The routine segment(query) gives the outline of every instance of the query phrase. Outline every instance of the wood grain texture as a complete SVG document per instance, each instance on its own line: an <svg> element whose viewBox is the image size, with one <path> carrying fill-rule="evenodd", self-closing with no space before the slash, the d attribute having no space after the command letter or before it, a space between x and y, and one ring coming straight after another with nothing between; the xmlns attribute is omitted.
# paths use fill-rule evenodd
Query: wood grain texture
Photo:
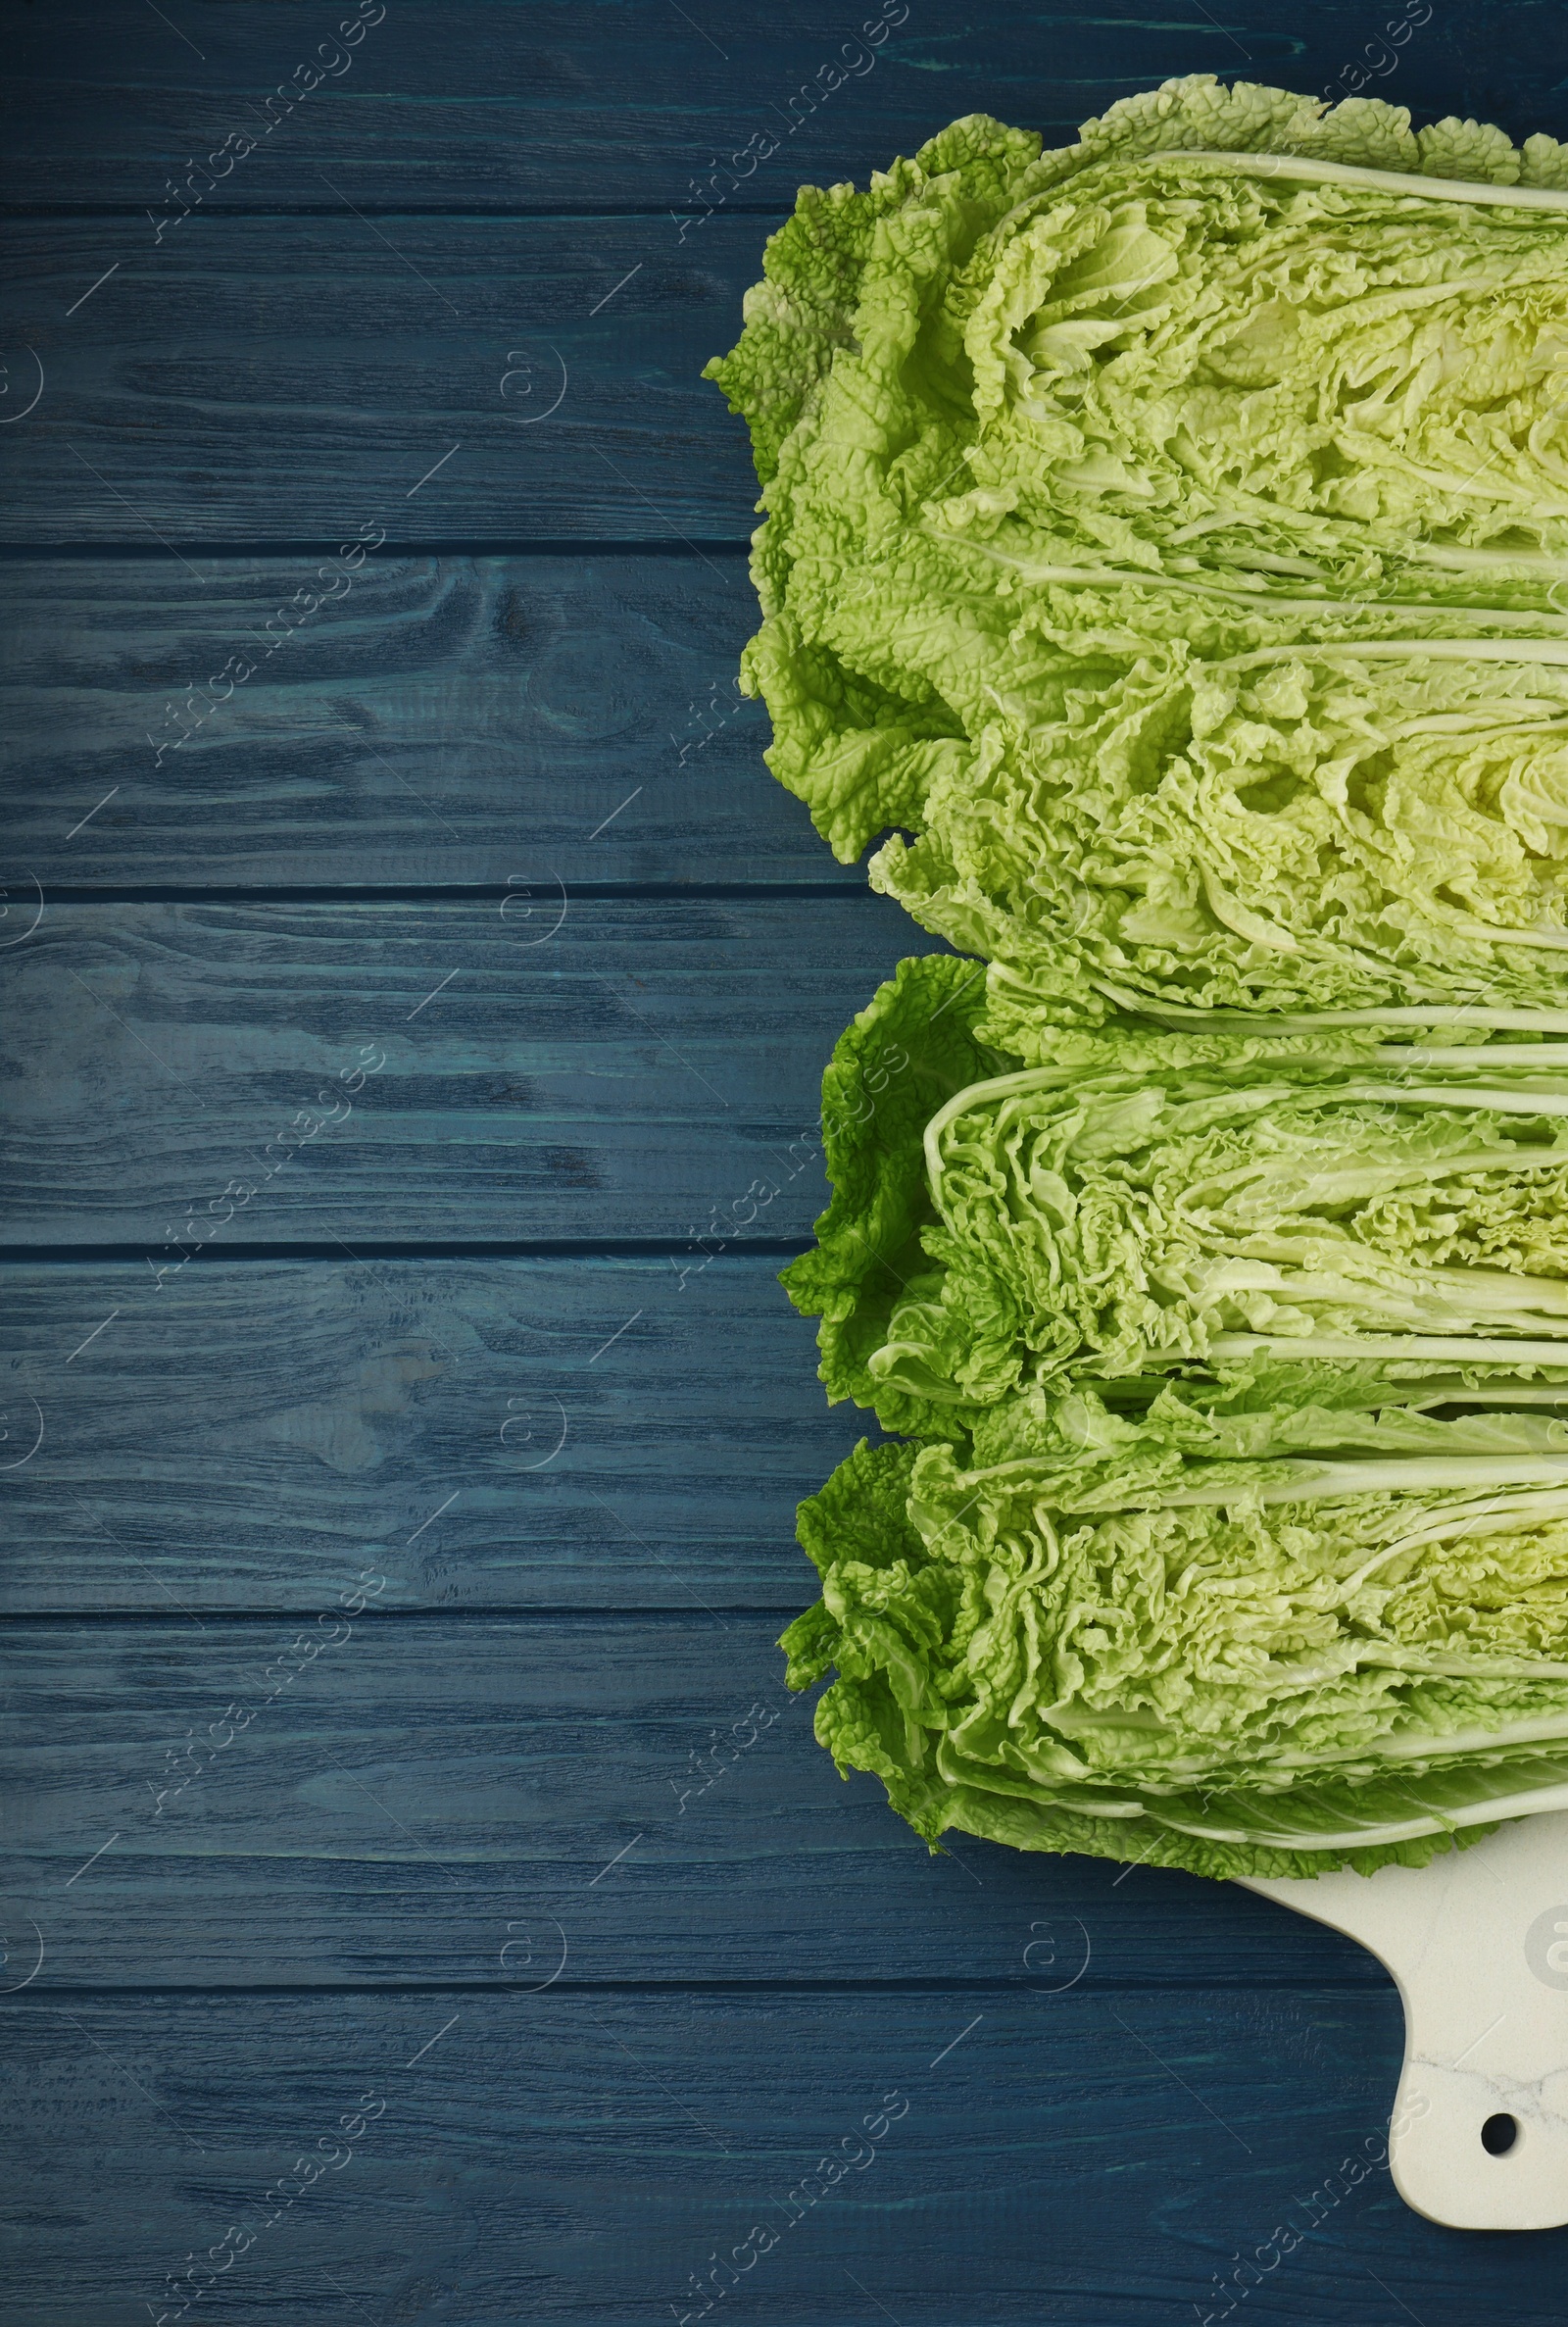
<svg viewBox="0 0 1568 2327"><path fill-rule="evenodd" d="M0 1473L0 1608L175 1614L184 1609L323 1610L367 1561L394 1578L386 1602L399 1608L765 1608L790 1616L810 1597L811 1571L794 1545L795 1507L875 1422L848 1404L830 1411L815 1376L814 1325L796 1316L775 1278L779 1261L733 1253L541 1261L192 1263L158 1289L146 1263L7 1267L2 1276L7 1399L0 1462L24 1458L43 1415L38 1452Z"/></svg>
<svg viewBox="0 0 1568 2327"><path fill-rule="evenodd" d="M710 2313L797 2327L952 2327L964 2320L1183 2327L1224 2303L1234 2256L1271 2249L1280 2260L1257 2280L1255 2310L1298 2327L1392 2327L1409 2311L1429 2327L1555 2327L1568 2236L1504 2241L1441 2231L1403 2209L1375 2158L1399 2052L1393 1994L1173 1995L1154 2017L1142 1998L1004 1996L956 1983L944 1995L378 1996L374 1997L17 2000L11 2008L9 2119L18 2145L10 2204L34 2220L13 2288L30 2327L142 2327L195 2254L238 2253L187 2319L271 2327L277 2319L507 2327L540 2319L633 2327L701 2310L692 2275L732 2262L710 2286ZM74 2126L75 2203L60 2204L61 2126ZM831 2151L842 2179L802 2185ZM773 2227L771 2248L743 2245L757 2224Z"/></svg>
<svg viewBox="0 0 1568 2327"><path fill-rule="evenodd" d="M27 1992L91 1988L415 1983L888 1983L968 1977L1045 1996L1080 1987L1161 1990L1177 1964L1187 1985L1385 1984L1373 1959L1336 1934L1227 1885L1084 1858L1019 1855L955 1835L953 1854L933 1858L867 1776L844 1783L810 1734L810 1705L784 1690L777 1616L695 1610L545 1618L356 1613L331 1590L329 1619L5 1625L8 1689L0 1729L9 1804L2 1987L15 1988L44 1958ZM796 1558L780 1595L808 1599L806 1562ZM392 1601L402 1577L392 1552L377 1572L393 1579L369 1607Z"/></svg>
<svg viewBox="0 0 1568 2327"><path fill-rule="evenodd" d="M8 1857L0 1876L0 2074L13 2147L2 2277L18 2327L630 2326L729 2315L791 2327L1215 2327L1244 2305L1284 2327L1559 2327L1566 2240L1456 2238L1408 2214L1376 2165L1399 2055L1398 2003L1374 1963L1331 1933L1223 1885L967 1844L933 1861L864 1778L842 1786L780 1686L775 1632L809 1590L791 1512L861 1425L821 1406L809 1336L771 1280L823 1196L808 1127L832 1038L918 933L831 862L760 767L761 714L726 692L754 609L741 547L756 518L743 430L696 374L737 333L741 296L800 179L858 178L974 106L1065 137L1079 120L1171 73L1216 68L1308 89L1357 67L1383 17L1348 0L1150 16L1135 5L909 8L863 75L802 101L870 10L631 0L397 0L331 79L265 131L256 110L358 2L66 5L12 12L4 191L42 214L11 223L0 400L10 653L0 971L6 1005L0 1434ZM1568 134L1568 17L1535 0L1433 8L1369 92L1411 107ZM910 2105L871 2165L790 2222L788 2193L894 2089ZM372 2092L388 2105L343 2166L293 2204L251 2203ZM170 173L252 124L258 148L179 224L161 224ZM348 1117L264 1179L281 1134L364 1055L381 1061ZM257 1191L162 1288L145 1253L250 1172ZM176 2275L234 2222L252 2244L207 2294ZM705 2274L761 2220L779 2241L728 2293ZM199 689L251 641L257 668L208 714ZM387 1612L332 1616L367 1567ZM743 180L725 165L778 126L777 150ZM316 574L362 528L388 548Z"/></svg>
<svg viewBox="0 0 1568 2327"><path fill-rule="evenodd" d="M743 557L367 559L342 596L292 626L274 618L316 574L315 559L203 561L198 572L153 548L151 559L26 559L0 566L0 718L9 743L2 852L9 880L101 886L504 884L520 862L550 862L567 882L841 882L858 891L864 876L832 863L800 804L766 774L766 712L736 690L738 654L760 619ZM224 668L237 652L258 665L246 683Z"/></svg>
<svg viewBox="0 0 1568 2327"><path fill-rule="evenodd" d="M1498 122L1519 138L1540 127L1563 134L1568 43L1561 10L1543 0L1438 8L1405 45L1365 54L1394 9L1368 10L1355 0L1299 0L1287 16L1255 0L1218 10L1151 11L1138 0L1098 0L1094 8L908 5L882 42L862 38L882 0L804 0L784 13L756 0L679 11L658 0L400 1L287 112L275 95L356 11L357 0L199 8L200 23L70 2L19 14L11 31L4 194L13 201L125 202L137 213L139 250L156 250L144 205L161 215L171 173L213 206L322 201L321 171L363 207L402 203L675 208L696 216L701 192L787 204L799 180L859 179L964 111L987 110L1065 143L1085 118L1170 75L1204 70L1314 92L1359 66L1367 89L1429 119L1454 112ZM258 147L223 174L187 169L242 130ZM772 155L751 142L760 131L778 140Z"/></svg>
<svg viewBox="0 0 1568 2327"><path fill-rule="evenodd" d="M127 220L12 220L0 322L8 347L33 349L45 385L34 408L7 429L2 541L174 543L200 571L205 545L311 542L328 550L380 531L395 544L745 539L755 526L757 488L744 425L700 371L740 335L742 293L759 274L768 223L757 217L713 218L698 248L679 246L667 218L495 219L390 215L371 223L344 208L327 217L192 218L156 270L134 271ZM122 269L72 317L68 307L115 263ZM14 363L19 397L29 364L20 353Z"/></svg>
<svg viewBox="0 0 1568 2327"><path fill-rule="evenodd" d="M842 1027L911 946L911 924L891 902L859 892L820 899L570 899L536 859L508 895L449 904L54 905L8 959L11 1011L0 1048L12 1090L0 1141L0 1191L11 1243L337 1240L350 1249L378 1240L694 1239L751 1206L760 1236L806 1238L826 1195L818 1158L799 1142L815 1136L821 1069ZM384 1060L351 1102L342 1078Z"/></svg>

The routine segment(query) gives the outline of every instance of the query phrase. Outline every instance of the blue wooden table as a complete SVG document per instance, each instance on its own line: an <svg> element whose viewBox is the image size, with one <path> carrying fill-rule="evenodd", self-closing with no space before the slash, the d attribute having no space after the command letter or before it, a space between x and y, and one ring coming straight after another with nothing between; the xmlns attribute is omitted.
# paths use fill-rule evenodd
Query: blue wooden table
<svg viewBox="0 0 1568 2327"><path fill-rule="evenodd" d="M1440 0L1389 43L1384 0L1173 7L642 0L222 0L8 10L4 673L4 1520L6 2317L25 2327L736 2323L1184 2327L1189 2320L1541 2327L1568 2316L1568 2235L1484 2239L1407 2213L1380 2159L1401 2037L1397 1998L1367 1956L1245 1893L1151 1870L960 1846L930 1858L866 1780L841 1785L782 1684L775 1635L811 1594L792 1510L856 1438L856 1416L821 1404L810 1337L773 1282L822 1203L815 1085L832 1037L916 937L765 775L762 716L731 683L755 613L744 561L755 494L743 433L698 370L737 335L740 298L800 179L860 178L962 111L986 108L1059 140L1121 94L1199 69L1568 133L1568 22L1557 0Z"/></svg>

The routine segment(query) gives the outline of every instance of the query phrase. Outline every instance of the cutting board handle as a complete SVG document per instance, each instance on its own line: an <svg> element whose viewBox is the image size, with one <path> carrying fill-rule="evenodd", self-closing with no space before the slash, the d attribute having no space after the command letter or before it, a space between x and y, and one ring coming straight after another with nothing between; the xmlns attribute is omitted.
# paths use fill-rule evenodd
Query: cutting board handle
<svg viewBox="0 0 1568 2327"><path fill-rule="evenodd" d="M1348 1933L1378 1956L1396 1981L1405 2010L1405 2056L1392 2116L1388 2154L1394 2181L1408 2205L1436 2222L1463 2229L1531 2230L1568 2225L1568 1811L1515 1820L1467 1850L1450 1851L1422 1869L1387 1866L1368 1878L1345 1870L1307 1879L1248 1880L1245 1887Z"/></svg>

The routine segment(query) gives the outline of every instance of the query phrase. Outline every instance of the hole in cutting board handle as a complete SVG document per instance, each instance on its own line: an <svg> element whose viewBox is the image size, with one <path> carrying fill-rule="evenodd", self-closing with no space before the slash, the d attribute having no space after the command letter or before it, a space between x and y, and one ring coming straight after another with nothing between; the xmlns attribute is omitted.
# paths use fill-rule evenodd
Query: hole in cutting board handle
<svg viewBox="0 0 1568 2327"><path fill-rule="evenodd" d="M1504 2156L1515 2147L1519 2132L1517 2120L1509 2113L1496 2113L1488 2118L1481 2129L1481 2142L1488 2154L1494 2156Z"/></svg>

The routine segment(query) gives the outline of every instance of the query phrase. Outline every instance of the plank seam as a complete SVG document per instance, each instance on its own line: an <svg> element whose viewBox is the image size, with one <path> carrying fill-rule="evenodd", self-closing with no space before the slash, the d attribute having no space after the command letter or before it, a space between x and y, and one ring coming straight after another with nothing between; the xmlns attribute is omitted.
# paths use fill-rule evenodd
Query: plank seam
<svg viewBox="0 0 1568 2327"><path fill-rule="evenodd" d="M688 204L571 206L468 203L459 206L370 202L357 206L364 218L556 222L687 219L699 220L702 214ZM144 204L111 204L32 203L0 201L0 218L34 220L41 223L145 218L148 214ZM202 219L344 218L343 202L287 202L226 203L203 197ZM725 216L784 221L791 215L793 204L783 195L773 202L725 201Z"/></svg>
<svg viewBox="0 0 1568 2327"><path fill-rule="evenodd" d="M440 1624L482 1619L494 1622L556 1623L610 1619L624 1624L689 1625L700 1620L692 1607L644 1606L446 1606L427 1604L402 1607L367 1606L356 1619L364 1624L387 1622ZM52 1624L64 1627L111 1630L127 1626L183 1631L190 1614L167 1614L162 1609L0 1609L0 1633L8 1626L30 1628ZM200 1610L215 1628L228 1625L274 1626L303 1612L316 1613L318 1604L314 1603L233 1610L208 1605ZM714 1608L705 1604L701 1612L716 1622L727 1616L746 1621L792 1620L800 1610L799 1595L782 1604L734 1604Z"/></svg>
<svg viewBox="0 0 1568 2327"><path fill-rule="evenodd" d="M350 1261L564 1260L672 1259L689 1255L698 1247L690 1237L662 1239L416 1240L364 1240L354 1248L338 1240L280 1240L265 1243L229 1243L220 1252L211 1244L185 1256L191 1263L205 1266L331 1261L341 1265L346 1253ZM0 1266L137 1264L149 1257L182 1250L176 1245L158 1242L82 1243L0 1246ZM735 1239L709 1257L710 1264L730 1264L739 1260L791 1260L813 1248L813 1237Z"/></svg>
<svg viewBox="0 0 1568 2327"><path fill-rule="evenodd" d="M262 903L341 905L379 904L464 904L514 898L515 887L497 882L400 884L43 884L46 903L65 905L250 904ZM775 882L710 882L678 880L558 882L568 902L725 902L875 899L863 875L852 867L838 880L783 878Z"/></svg>
<svg viewBox="0 0 1568 2327"><path fill-rule="evenodd" d="M416 537L382 542L369 562L414 558L472 558L665 557L680 560L717 556L741 558L751 555L751 536L727 536L709 539L686 537L488 537L457 536L435 540ZM336 554L342 531L313 539L288 537L217 540L199 536L163 544L108 537L91 540L0 539L0 563L55 559L118 559L158 563L182 562L182 552L214 558L275 559L314 558Z"/></svg>
<svg viewBox="0 0 1568 2327"><path fill-rule="evenodd" d="M549 1993L578 1996L799 1996L806 1997L995 1996L1051 1994L1032 1979L957 1978L931 1979L667 1981L612 1980L551 1983ZM546 1993L537 1984L498 1979L483 1982L354 1981L307 1983L65 1985L29 1988L28 1998L41 2004L48 1995L122 2000L143 1996L229 1999L239 1996L467 1996ZM1370 1956L1366 1975L1325 1974L1311 1978L1181 1978L1168 1975L1077 1982L1076 1993L1120 1994L1364 1994L1395 1986Z"/></svg>

